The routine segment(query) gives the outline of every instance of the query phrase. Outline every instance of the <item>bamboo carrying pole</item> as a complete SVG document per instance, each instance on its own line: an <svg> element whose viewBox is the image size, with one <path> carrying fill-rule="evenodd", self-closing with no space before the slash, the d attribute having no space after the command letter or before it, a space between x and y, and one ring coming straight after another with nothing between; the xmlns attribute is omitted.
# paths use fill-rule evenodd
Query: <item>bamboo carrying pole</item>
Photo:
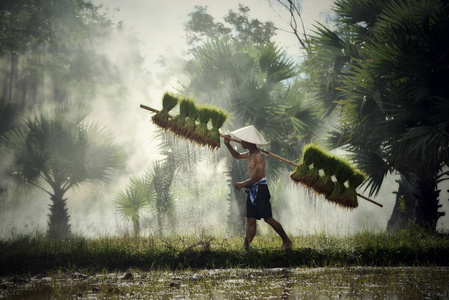
<svg viewBox="0 0 449 300"><path fill-rule="evenodd" d="M298 165L293 162L286 159L282 157L265 150L259 148L260 151L265 154L273 157L289 164L293 166L298 167ZM381 207L383 207L383 205L377 202L358 193L357 192L357 196L361 197L361 198ZM147 110L157 113L160 111L148 106L141 104L140 107ZM230 139L231 141L242 144L241 143L241 141L231 138ZM221 134L219 135L223 138L225 138L225 135ZM170 118L173 118L173 116L169 115Z"/></svg>

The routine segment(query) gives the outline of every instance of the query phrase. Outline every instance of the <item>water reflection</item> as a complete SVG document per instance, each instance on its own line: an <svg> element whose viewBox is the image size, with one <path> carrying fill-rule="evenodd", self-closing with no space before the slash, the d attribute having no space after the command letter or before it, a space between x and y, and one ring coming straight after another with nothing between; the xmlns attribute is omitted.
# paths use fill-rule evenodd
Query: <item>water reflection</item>
<svg viewBox="0 0 449 300"><path fill-rule="evenodd" d="M121 298L168 299L325 299L449 299L449 267L397 267L391 268L351 267L349 268L266 269L228 269L222 270L130 272L123 274L100 274L93 276L69 273L60 274L50 277L10 278L2 278L0 298L7 299L65 299L69 298L84 299L96 299L100 298L117 299Z"/></svg>

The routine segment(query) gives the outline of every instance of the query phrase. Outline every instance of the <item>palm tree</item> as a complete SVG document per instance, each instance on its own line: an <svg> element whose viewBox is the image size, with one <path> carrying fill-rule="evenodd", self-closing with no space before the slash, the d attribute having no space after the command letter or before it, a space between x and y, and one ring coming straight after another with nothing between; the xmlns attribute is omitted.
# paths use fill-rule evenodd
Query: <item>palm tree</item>
<svg viewBox="0 0 449 300"><path fill-rule="evenodd" d="M437 0L414 1L391 1L385 0L369 1L341 0L335 2L339 28L335 32L322 28L315 40L327 39L330 34L345 42L334 43L345 53L349 54L347 61L337 74L340 83L338 100L340 116L339 130L333 134L332 139L335 146L345 146L347 150L353 152L358 163L370 176L369 185L371 194L377 193L387 173L398 171L403 177L401 182L407 181L409 187L416 190L410 194L416 199L408 199L407 203L418 202L414 214L409 216L410 220L435 231L438 220L445 212L439 212L439 192L436 184L447 179L448 172L442 173L443 167L448 165L448 129L447 116L449 112L448 86L443 79L448 77L447 48L449 44L447 37L449 9L447 3Z"/></svg>
<svg viewBox="0 0 449 300"><path fill-rule="evenodd" d="M314 111L303 100L299 85L294 81L297 71L294 62L287 58L284 52L273 44L255 45L238 43L225 39L221 39L206 44L197 48L187 68L191 80L182 84L180 92L194 98L199 102L213 103L225 109L231 113L231 120L227 123L228 128L238 128L248 124L254 124L270 142L269 150L294 160L298 158L305 139L313 138L313 133L319 126L319 121ZM240 206L240 210L236 209L236 216L231 215L229 219L235 229L240 230L244 228L243 211ZM238 163L233 160L230 174L234 182L246 176L245 168L238 167ZM270 161L270 170L276 174L285 166L276 160ZM239 203L236 199L232 199L231 205Z"/></svg>
<svg viewBox="0 0 449 300"><path fill-rule="evenodd" d="M124 220L132 222L134 234L137 237L140 233L140 221L145 211L153 202L154 194L151 183L152 183L152 178L150 173L148 170L145 175L141 177L130 177L130 185L126 188L125 192L121 191L115 196L115 200L117 207L117 211Z"/></svg>
<svg viewBox="0 0 449 300"><path fill-rule="evenodd" d="M111 137L105 129L97 124L86 122L87 111L86 107L65 104L57 106L53 115L49 117L42 114L26 120L24 127L6 132L0 139L0 150L4 158L7 157L11 160L2 159L3 163L9 163L9 173L21 183L34 186L48 193L51 199L48 235L54 238L65 238L70 235L69 214L66 207L67 198L63 197L70 188L89 182L98 183L107 181L111 170L122 167L124 162L124 155L120 147L113 143Z"/></svg>

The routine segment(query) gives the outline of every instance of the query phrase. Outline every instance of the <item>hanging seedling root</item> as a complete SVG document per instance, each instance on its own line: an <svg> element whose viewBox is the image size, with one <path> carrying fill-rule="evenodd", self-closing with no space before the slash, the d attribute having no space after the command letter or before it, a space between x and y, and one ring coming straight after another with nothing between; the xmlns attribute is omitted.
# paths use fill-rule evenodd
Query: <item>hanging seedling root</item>
<svg viewBox="0 0 449 300"><path fill-rule="evenodd" d="M221 128L228 117L228 113L225 111L219 108L214 108L211 112L211 117L210 115L212 126L213 127L209 130L208 137L208 143L211 149L214 149L220 147L220 137L219 128Z"/></svg>
<svg viewBox="0 0 449 300"><path fill-rule="evenodd" d="M167 92L166 92L163 97L162 102L163 106L162 110L155 114L152 118L153 123L162 128L166 130L170 127L171 122L169 119L169 111L173 109L177 104L178 103L178 99L174 94Z"/></svg>
<svg viewBox="0 0 449 300"><path fill-rule="evenodd" d="M315 167L315 163L313 164L312 164L308 171L305 173L302 179L305 185L309 188L315 189L314 188L314 187L320 176L319 173L319 169Z"/></svg>
<svg viewBox="0 0 449 300"><path fill-rule="evenodd" d="M328 164L323 165L323 170L324 174L318 179L314 186L314 190L318 193L323 195L326 197L330 194L333 188L333 182L331 176L332 176L332 172Z"/></svg>
<svg viewBox="0 0 449 300"><path fill-rule="evenodd" d="M297 168L289 177L296 182L299 182L305 185L309 188L313 188L315 184L319 178L319 169L316 167L320 160L323 156L323 151L315 144L311 143L304 148L303 152L302 163L305 167Z"/></svg>
<svg viewBox="0 0 449 300"><path fill-rule="evenodd" d="M208 145L208 141L207 138L209 132L208 125L207 125L210 119L211 115L211 109L208 105L204 105L197 107L197 108L199 123L195 128L195 129L191 136L191 139L197 143L198 145L203 146Z"/></svg>
<svg viewBox="0 0 449 300"><path fill-rule="evenodd" d="M350 197L352 189L348 190L345 185L348 179L355 174L354 168L345 160L341 158L335 158L334 156L335 174L336 178L339 186L340 186L340 195L336 195L336 192L332 196L332 200L341 205L346 207L353 208L358 206L357 197L355 197L355 201Z"/></svg>
<svg viewBox="0 0 449 300"><path fill-rule="evenodd" d="M184 132L184 137L189 139L192 140L191 136L194 132L196 127L196 121L198 117L198 113L197 108L194 101L190 102L189 101L188 109L188 113L185 121Z"/></svg>
<svg viewBox="0 0 449 300"><path fill-rule="evenodd" d="M309 170L309 168L305 163L301 162L290 175L290 178L296 183L300 183L305 184L306 180L305 175Z"/></svg>
<svg viewBox="0 0 449 300"><path fill-rule="evenodd" d="M175 116L171 119L171 123L169 128L171 132L173 132L176 136L180 137L184 137L185 135L185 127L186 118L188 114L188 108L189 104L188 102L193 100L186 98L184 98L179 101L179 106L180 110L179 114Z"/></svg>
<svg viewBox="0 0 449 300"><path fill-rule="evenodd" d="M356 189L365 181L367 176L362 172L358 170L348 179L348 187L344 189L344 190L341 194L340 201L346 203L346 205L349 205L353 207L357 207L358 206Z"/></svg>
<svg viewBox="0 0 449 300"><path fill-rule="evenodd" d="M344 203L340 203L340 198L341 194L345 187L339 183L334 181L333 186L331 193L325 198L328 200L339 205L345 206L342 204Z"/></svg>

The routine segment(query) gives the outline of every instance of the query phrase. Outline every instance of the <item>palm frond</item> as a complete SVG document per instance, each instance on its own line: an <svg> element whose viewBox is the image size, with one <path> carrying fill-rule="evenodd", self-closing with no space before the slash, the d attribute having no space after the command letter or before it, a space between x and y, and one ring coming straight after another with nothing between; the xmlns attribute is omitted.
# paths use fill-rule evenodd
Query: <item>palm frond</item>
<svg viewBox="0 0 449 300"><path fill-rule="evenodd" d="M128 221L132 221L139 220L144 212L148 204L148 202L146 198L141 191L131 188L127 188L125 192L120 192L115 196L114 201L116 204L119 215L124 219Z"/></svg>

